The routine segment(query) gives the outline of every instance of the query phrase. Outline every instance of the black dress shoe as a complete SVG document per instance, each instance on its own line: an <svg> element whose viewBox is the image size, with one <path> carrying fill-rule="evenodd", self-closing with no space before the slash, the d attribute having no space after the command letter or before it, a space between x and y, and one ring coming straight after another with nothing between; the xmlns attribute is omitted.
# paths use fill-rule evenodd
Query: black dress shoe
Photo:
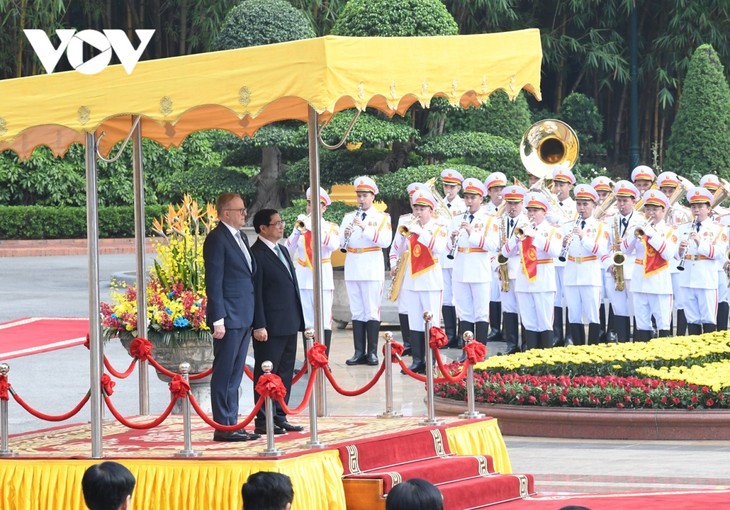
<svg viewBox="0 0 730 510"><path fill-rule="evenodd" d="M371 353L367 355L366 360L367 365L374 366L378 365L379 364L378 359L376 354L372 353Z"/></svg>
<svg viewBox="0 0 730 510"><path fill-rule="evenodd" d="M346 361L346 365L351 366L356 365L367 364L367 358L364 354L360 356L354 355L353 357L347 360Z"/></svg>
<svg viewBox="0 0 730 510"><path fill-rule="evenodd" d="M405 348L401 356L410 356L412 352L411 348L410 347L406 347L408 348Z"/></svg>
<svg viewBox="0 0 730 510"><path fill-rule="evenodd" d="M300 432L304 431L304 427L300 426L294 425L287 421L285 422L280 422L275 425L289 432Z"/></svg>
<svg viewBox="0 0 730 510"><path fill-rule="evenodd" d="M225 431L221 431L215 430L213 438L214 441L229 442L241 442L260 438L259 434L250 434L242 430L229 432Z"/></svg>
<svg viewBox="0 0 730 510"><path fill-rule="evenodd" d="M274 425L274 434L277 435L281 435L286 434L286 430L280 426ZM265 426L260 427L258 426L254 428L255 433L262 435L266 435L267 431Z"/></svg>

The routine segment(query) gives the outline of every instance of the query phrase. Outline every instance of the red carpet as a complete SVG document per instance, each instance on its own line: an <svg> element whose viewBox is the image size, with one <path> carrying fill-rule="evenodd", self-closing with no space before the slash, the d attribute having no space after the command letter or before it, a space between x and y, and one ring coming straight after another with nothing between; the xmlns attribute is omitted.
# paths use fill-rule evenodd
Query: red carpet
<svg viewBox="0 0 730 510"><path fill-rule="evenodd" d="M538 496L499 505L495 508L502 510L557 510L566 506L579 506L594 510L639 509L644 510L701 510L710 509L715 510L730 509L730 490L719 490L715 491L683 491L661 492L629 493L582 496Z"/></svg>
<svg viewBox="0 0 730 510"><path fill-rule="evenodd" d="M35 318L26 318L0 324L0 359L5 360L69 347L84 344L89 327L88 318L67 318L37 317Z"/></svg>

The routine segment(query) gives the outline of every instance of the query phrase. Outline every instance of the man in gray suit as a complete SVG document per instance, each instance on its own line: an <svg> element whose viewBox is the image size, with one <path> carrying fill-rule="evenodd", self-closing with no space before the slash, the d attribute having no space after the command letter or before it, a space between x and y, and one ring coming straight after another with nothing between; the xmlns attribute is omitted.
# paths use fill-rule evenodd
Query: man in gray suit
<svg viewBox="0 0 730 510"><path fill-rule="evenodd" d="M207 296L206 321L213 332L214 344L214 359L211 378L211 401L214 421L223 425L235 425L238 419L238 393L249 343L254 310L254 296L253 277L256 271L256 260L251 256L246 237L240 231L246 221L246 210L243 199L238 194L226 193L218 198L216 206L219 223L206 237L203 250ZM213 437L214 441L244 441L260 438L258 434L241 430L230 432L216 430Z"/></svg>

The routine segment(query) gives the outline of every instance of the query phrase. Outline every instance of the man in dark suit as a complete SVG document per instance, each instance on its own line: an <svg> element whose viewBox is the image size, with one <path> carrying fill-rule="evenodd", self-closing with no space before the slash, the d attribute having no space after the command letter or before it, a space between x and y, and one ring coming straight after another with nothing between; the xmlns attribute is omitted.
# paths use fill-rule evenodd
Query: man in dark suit
<svg viewBox="0 0 730 510"><path fill-rule="evenodd" d="M250 252L246 238L240 231L245 223L246 211L243 199L237 194L225 193L218 198L216 206L219 223L207 236L203 248L207 297L206 322L213 332L214 344L214 359L211 378L211 401L214 421L224 425L236 425L238 418L238 393L249 343L254 310L254 295L253 278L256 271L256 263ZM245 441L261 437L242 430L231 432L215 431L213 439L217 441Z"/></svg>
<svg viewBox="0 0 730 510"><path fill-rule="evenodd" d="M284 223L276 209L263 209L256 214L253 221L254 228L258 235L258 239L252 246L251 250L256 261L257 269L254 279L255 297L255 308L253 321L254 353L255 362L254 375L254 388L262 372L261 364L267 360L273 363L272 373L279 375L287 391L285 400L288 405L297 348L297 334L304 329L304 321L296 274L287 249L277 243L284 237ZM275 434L283 434L289 431L302 431L303 427L290 424L278 401L274 407ZM261 434L266 433L265 412L263 406L255 419L255 432ZM254 389L254 400L258 400L259 396Z"/></svg>

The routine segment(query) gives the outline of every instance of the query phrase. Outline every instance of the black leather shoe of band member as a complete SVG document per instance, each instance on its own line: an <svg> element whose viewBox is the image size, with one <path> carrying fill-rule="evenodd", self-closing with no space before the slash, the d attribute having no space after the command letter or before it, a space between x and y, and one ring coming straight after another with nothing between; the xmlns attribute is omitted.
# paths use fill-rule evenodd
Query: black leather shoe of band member
<svg viewBox="0 0 730 510"><path fill-rule="evenodd" d="M257 439L261 437L257 434L250 434L243 430L229 432L225 431L221 431L215 430L213 438L214 441L229 442L242 442Z"/></svg>
<svg viewBox="0 0 730 510"><path fill-rule="evenodd" d="M346 365L350 366L367 364L368 362L367 358L364 354L359 356L356 354L351 358L347 360L346 361Z"/></svg>
<svg viewBox="0 0 730 510"><path fill-rule="evenodd" d="M379 364L379 362L376 354L372 353L366 355L366 364L371 366L375 366Z"/></svg>
<svg viewBox="0 0 730 510"><path fill-rule="evenodd" d="M288 432L300 432L304 431L304 427L292 424L287 421L285 422L279 422L275 424L277 426L283 429Z"/></svg>
<svg viewBox="0 0 730 510"><path fill-rule="evenodd" d="M274 434L277 435L282 435L287 433L287 431L283 428L279 426L275 425L274 426ZM265 426L257 426L254 430L256 434L265 435L266 435L267 431Z"/></svg>

